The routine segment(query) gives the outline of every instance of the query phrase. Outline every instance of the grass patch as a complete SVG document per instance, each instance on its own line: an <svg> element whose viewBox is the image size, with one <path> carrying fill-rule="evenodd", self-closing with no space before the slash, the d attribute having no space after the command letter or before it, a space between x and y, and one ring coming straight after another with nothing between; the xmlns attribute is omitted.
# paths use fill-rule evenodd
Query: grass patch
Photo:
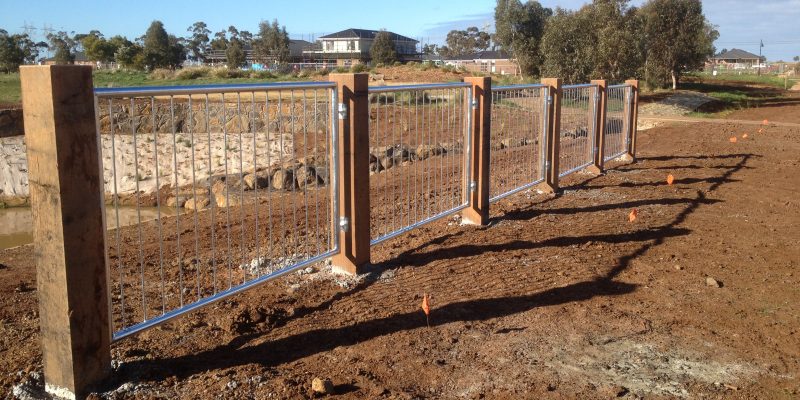
<svg viewBox="0 0 800 400"><path fill-rule="evenodd" d="M715 76L709 73L698 73L691 75L705 82L736 82L743 83L758 84L780 89L784 89L784 78L776 75L769 75L743 74L729 73L719 74Z"/></svg>
<svg viewBox="0 0 800 400"><path fill-rule="evenodd" d="M5 103L19 103L21 100L21 90L19 77L19 73L12 73L10 74L0 74L0 104Z"/></svg>
<svg viewBox="0 0 800 400"><path fill-rule="evenodd" d="M153 86L180 86L214 84L251 83L280 82L323 80L326 73L322 71L315 73L294 73L279 75L266 71L251 71L229 70L222 68L213 69L206 67L188 68L175 71L159 70L149 74L143 71L121 70L97 70L92 73L95 88ZM19 73L0 74L0 103L17 104L21 102L21 91Z"/></svg>

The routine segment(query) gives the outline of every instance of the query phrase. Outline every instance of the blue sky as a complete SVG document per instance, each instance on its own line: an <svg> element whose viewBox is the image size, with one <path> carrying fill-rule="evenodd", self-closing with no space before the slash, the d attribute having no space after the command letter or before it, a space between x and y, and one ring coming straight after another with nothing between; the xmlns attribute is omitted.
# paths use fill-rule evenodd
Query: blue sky
<svg viewBox="0 0 800 400"><path fill-rule="evenodd" d="M10 32L22 32L24 24L35 27L34 33L41 33L44 26L57 30L84 32L97 28L107 36L121 34L133 38L142 35L153 19L161 20L169 32L176 35L186 35L186 28L198 20L205 21L213 32L235 25L240 30L256 31L259 21L277 18L287 29L292 37L308 39L347 28L386 29L427 42L441 43L449 30L473 26L492 26L494 0L403 0L362 2L358 1L271 0L265 1L239 0L226 4L220 1L139 0L134 2L83 0L66 1L44 0L0 0L0 27ZM758 54L758 41L763 39L765 45L763 52L770 60L789 59L800 54L800 0L708 0L703 2L706 15L712 23L718 25L721 35L716 44L718 49L736 47ZM587 2L580 0L540 0L547 7L577 8ZM641 4L643 0L634 0L632 4Z"/></svg>

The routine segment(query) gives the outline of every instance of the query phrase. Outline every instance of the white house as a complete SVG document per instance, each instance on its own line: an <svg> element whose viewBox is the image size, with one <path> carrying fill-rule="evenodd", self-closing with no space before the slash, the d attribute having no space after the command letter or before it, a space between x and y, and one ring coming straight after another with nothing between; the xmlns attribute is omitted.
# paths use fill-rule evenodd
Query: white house
<svg viewBox="0 0 800 400"><path fill-rule="evenodd" d="M351 28L345 30L320 37L315 46L307 50L303 51L304 57L325 62L334 62L340 65L347 65L361 63L370 61L370 49L376 36L381 31ZM392 32L388 32L395 45L395 49L400 60L412 59L418 55L416 47L418 41Z"/></svg>

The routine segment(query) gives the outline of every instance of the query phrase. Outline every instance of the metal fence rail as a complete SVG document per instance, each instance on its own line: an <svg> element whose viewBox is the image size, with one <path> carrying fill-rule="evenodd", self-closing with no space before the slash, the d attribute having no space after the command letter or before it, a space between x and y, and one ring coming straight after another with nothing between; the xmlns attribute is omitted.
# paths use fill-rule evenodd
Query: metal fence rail
<svg viewBox="0 0 800 400"><path fill-rule="evenodd" d="M370 87L369 139L370 153L370 230L371 244L376 244L424 224L459 211L467 206L468 161L470 112L471 87L464 83L385 87Z"/></svg>
<svg viewBox="0 0 800 400"><path fill-rule="evenodd" d="M596 85L588 84L570 85L563 87L561 106L559 172L559 176L562 177L585 168L593 163L594 150L594 138L596 134L596 119L598 103L598 89Z"/></svg>
<svg viewBox="0 0 800 400"><path fill-rule="evenodd" d="M96 89L94 94L108 217L107 227L119 227L121 210L134 211L135 228L108 231L107 252L111 282L113 340L118 340L337 253L339 236L334 234L338 219L337 168L335 104L337 96L335 83L228 85L168 88Z"/></svg>
<svg viewBox="0 0 800 400"><path fill-rule="evenodd" d="M632 89L630 85L610 85L606 91L607 95L606 106L606 119L604 135L604 161L614 160L626 153L631 136L630 117L631 107L628 106L632 99Z"/></svg>
<svg viewBox="0 0 800 400"><path fill-rule="evenodd" d="M529 188L544 181L545 177L545 156L547 135L547 107L548 87L543 84L502 86L492 88L490 152L490 201L495 201Z"/></svg>

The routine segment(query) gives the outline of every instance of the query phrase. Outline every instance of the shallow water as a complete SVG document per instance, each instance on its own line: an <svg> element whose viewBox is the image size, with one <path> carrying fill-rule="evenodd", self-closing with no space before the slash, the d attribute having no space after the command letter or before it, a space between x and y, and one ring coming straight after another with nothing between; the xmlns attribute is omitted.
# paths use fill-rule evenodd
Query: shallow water
<svg viewBox="0 0 800 400"><path fill-rule="evenodd" d="M8 208L6 209L0 209L0 250L22 245L32 243L32 217L30 208ZM120 207L119 212L119 221L121 226L127 226L137 224L139 219L136 207ZM158 214L159 209L154 207L144 207L140 209L142 223L143 222L156 219ZM116 216L112 208L106 208L108 229L112 229L116 227ZM161 215L171 216L176 214L176 209L169 207L160 207Z"/></svg>

